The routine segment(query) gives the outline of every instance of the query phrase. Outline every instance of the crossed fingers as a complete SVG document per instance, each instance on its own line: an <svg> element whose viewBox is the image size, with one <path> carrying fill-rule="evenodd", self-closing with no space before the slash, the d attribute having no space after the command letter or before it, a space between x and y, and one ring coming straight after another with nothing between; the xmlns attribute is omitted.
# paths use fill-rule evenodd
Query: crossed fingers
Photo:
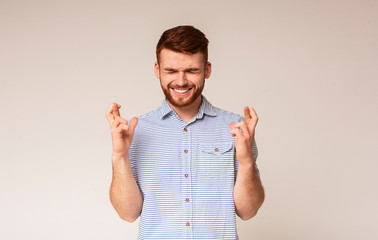
<svg viewBox="0 0 378 240"><path fill-rule="evenodd" d="M248 127L249 131L253 131L254 130L256 125L258 121L258 117L254 108L246 106L245 108L244 106L244 113L245 121Z"/></svg>
<svg viewBox="0 0 378 240"><path fill-rule="evenodd" d="M123 123L127 125L127 121L120 117L119 107L120 109L121 107L122 106L116 103L112 103L109 107L106 112L106 114L110 127L114 126L112 125L117 125L114 127L119 127L117 126L121 123Z"/></svg>

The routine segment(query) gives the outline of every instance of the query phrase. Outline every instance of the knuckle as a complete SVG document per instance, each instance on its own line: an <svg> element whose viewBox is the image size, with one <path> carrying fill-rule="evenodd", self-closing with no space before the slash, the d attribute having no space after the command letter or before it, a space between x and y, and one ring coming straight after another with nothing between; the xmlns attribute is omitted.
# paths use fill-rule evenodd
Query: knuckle
<svg viewBox="0 0 378 240"><path fill-rule="evenodd" d="M117 123L120 123L122 121L121 117L117 116L115 119L116 124Z"/></svg>

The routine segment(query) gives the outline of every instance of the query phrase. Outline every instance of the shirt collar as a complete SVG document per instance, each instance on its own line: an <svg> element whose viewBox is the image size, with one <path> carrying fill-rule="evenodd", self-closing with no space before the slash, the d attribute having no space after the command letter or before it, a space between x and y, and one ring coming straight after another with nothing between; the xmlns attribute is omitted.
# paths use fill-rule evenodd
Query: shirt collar
<svg viewBox="0 0 378 240"><path fill-rule="evenodd" d="M202 102L200 106L198 114L197 113L196 118L202 118L204 114L211 116L216 116L216 112L215 109L207 99L202 95ZM162 119L171 113L175 112L173 110L167 102L166 97L163 101L163 102L160 109L161 116L159 117Z"/></svg>

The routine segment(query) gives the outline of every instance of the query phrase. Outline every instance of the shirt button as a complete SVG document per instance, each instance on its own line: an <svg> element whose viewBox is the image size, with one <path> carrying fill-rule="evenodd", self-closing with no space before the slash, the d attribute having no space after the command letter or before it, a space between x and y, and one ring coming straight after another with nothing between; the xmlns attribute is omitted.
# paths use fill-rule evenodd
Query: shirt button
<svg viewBox="0 0 378 240"><path fill-rule="evenodd" d="M187 132L189 130L186 128L184 128L184 131Z"/></svg>
<svg viewBox="0 0 378 240"><path fill-rule="evenodd" d="M186 198L185 201L188 202L189 202L189 198Z"/></svg>
<svg viewBox="0 0 378 240"><path fill-rule="evenodd" d="M190 226L190 223L188 222L187 221L186 226Z"/></svg>
<svg viewBox="0 0 378 240"><path fill-rule="evenodd" d="M187 178L188 176L188 174L183 175Z"/></svg>
<svg viewBox="0 0 378 240"><path fill-rule="evenodd" d="M185 148L184 153L188 153L188 150L186 149Z"/></svg>
<svg viewBox="0 0 378 240"><path fill-rule="evenodd" d="M215 151L218 152L219 152L219 148L215 148Z"/></svg>

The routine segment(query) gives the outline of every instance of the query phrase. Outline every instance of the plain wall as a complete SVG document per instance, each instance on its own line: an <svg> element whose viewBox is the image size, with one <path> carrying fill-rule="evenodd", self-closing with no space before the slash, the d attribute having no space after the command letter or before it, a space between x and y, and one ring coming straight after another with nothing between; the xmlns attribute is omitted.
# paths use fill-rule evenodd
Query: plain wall
<svg viewBox="0 0 378 240"><path fill-rule="evenodd" d="M238 220L238 233L241 240L255 239L274 240L362 239L367 240L378 239L378 179L377 175L378 113L378 1L359 0L225 1L82 1L26 1L0 0L0 104L1 108L0 141L0 239L60 240L73 239L136 239L139 220L131 224L120 219L111 205L108 193L111 180L111 139L105 111L113 101L122 104L121 115L126 118L143 114L158 107L164 98L160 86L153 72L156 43L164 30L182 24L194 25L205 33L210 41L209 58L213 65L213 74L206 82L204 94L213 105L242 115L245 104L254 107L259 117L256 133L256 139L259 150L258 164L267 197L257 216L248 221Z"/></svg>

